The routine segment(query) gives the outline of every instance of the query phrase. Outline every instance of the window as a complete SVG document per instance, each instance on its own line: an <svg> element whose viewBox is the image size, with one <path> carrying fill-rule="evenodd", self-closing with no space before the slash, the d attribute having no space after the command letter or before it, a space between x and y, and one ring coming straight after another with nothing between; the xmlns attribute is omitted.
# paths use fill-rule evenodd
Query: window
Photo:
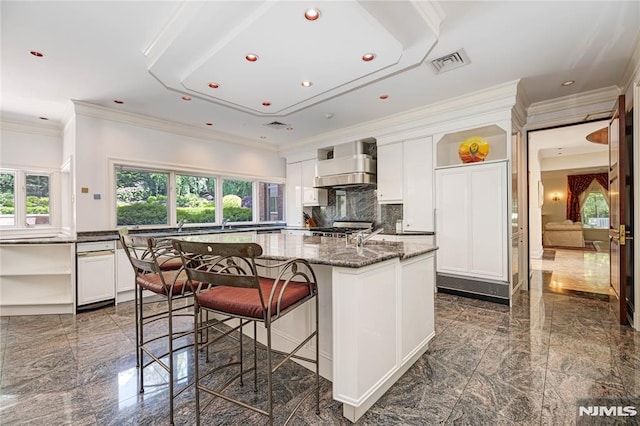
<svg viewBox="0 0 640 426"><path fill-rule="evenodd" d="M15 226L16 221L15 214L15 174L13 173L2 172L0 175L0 226Z"/></svg>
<svg viewBox="0 0 640 426"><path fill-rule="evenodd" d="M50 189L52 173L33 172L24 170L5 170L0 172L0 227L21 230L28 228L51 226L51 212Z"/></svg>
<svg viewBox="0 0 640 426"><path fill-rule="evenodd" d="M189 223L212 223L216 222L215 209L216 202L215 197L216 179L211 177L192 176L176 174L176 208L177 220Z"/></svg>
<svg viewBox="0 0 640 426"><path fill-rule="evenodd" d="M284 222L284 211L285 185L281 182L267 182L235 176L216 176L205 170L187 169L182 168L175 170L152 164L136 163L125 164L112 162L112 177L115 188L112 193L115 225L119 227L141 226L152 227L174 226L178 224L197 225L220 225L222 221L239 223Z"/></svg>
<svg viewBox="0 0 640 426"><path fill-rule="evenodd" d="M48 175L44 175L26 174L26 223L28 226L39 225L50 225L50 214L49 183L50 179Z"/></svg>
<svg viewBox="0 0 640 426"><path fill-rule="evenodd" d="M259 220L265 222L280 221L284 221L284 185L282 184L265 182L258 182L258 202Z"/></svg>
<svg viewBox="0 0 640 426"><path fill-rule="evenodd" d="M168 225L168 205L167 200L169 173L158 171L139 170L116 167L116 188L117 226L138 225Z"/></svg>
<svg viewBox="0 0 640 426"><path fill-rule="evenodd" d="M582 206L582 221L585 227L598 228L609 228L609 208L603 194L598 191L593 191L588 194Z"/></svg>
<svg viewBox="0 0 640 426"><path fill-rule="evenodd" d="M223 220L230 222L251 222L253 219L253 181L225 179L223 182L223 196L222 200L223 206Z"/></svg>

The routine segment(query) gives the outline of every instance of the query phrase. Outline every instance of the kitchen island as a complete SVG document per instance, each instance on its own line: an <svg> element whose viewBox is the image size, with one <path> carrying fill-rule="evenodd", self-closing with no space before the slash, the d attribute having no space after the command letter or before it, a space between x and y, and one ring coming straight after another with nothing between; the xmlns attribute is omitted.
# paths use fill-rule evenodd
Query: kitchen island
<svg viewBox="0 0 640 426"><path fill-rule="evenodd" d="M428 349L428 343L435 336L434 321L435 246L426 244L369 241L362 247L349 246L344 239L327 237L277 234L237 234L233 235L213 234L180 237L184 240L206 242L254 242L262 246L264 251L262 258L266 261L281 261L293 258L303 258L312 263L318 279L320 351L320 374L333 383L333 398L343 403L343 415L352 422L357 421L415 362ZM302 309L297 309L274 324L274 347L289 350L296 346L314 327L314 304L309 304ZM304 349L309 357L316 351L311 341ZM259 334L258 339L264 343L265 332Z"/></svg>

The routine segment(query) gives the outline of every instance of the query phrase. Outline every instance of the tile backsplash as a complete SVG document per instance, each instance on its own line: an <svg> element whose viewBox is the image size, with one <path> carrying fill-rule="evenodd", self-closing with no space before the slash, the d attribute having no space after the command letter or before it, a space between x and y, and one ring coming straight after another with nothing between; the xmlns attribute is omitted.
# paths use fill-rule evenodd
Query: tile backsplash
<svg viewBox="0 0 640 426"><path fill-rule="evenodd" d="M342 189L328 189L328 202L326 207L312 207L310 213L318 226L331 226L333 222L337 220L354 221L367 221L374 222L376 228L383 226L386 232L391 232L395 231L395 224L397 220L402 219L402 204L388 205L378 205L375 187L351 187Z"/></svg>

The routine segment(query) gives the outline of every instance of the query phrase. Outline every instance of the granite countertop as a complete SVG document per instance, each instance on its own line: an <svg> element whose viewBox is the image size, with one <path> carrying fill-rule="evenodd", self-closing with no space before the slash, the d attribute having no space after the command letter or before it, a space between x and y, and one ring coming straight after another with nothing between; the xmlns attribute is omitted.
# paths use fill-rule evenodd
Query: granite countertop
<svg viewBox="0 0 640 426"><path fill-rule="evenodd" d="M347 246L345 238L339 238L315 236L277 234L240 235L209 234L203 235L184 236L179 238L187 241L206 242L254 242L262 246L264 251L262 258L270 260L284 261L294 258L303 258L313 264L318 264L354 268L362 267L378 263L395 258L406 259L437 250L437 246L428 244L396 242L367 241L364 247L358 249L352 245Z"/></svg>
<svg viewBox="0 0 640 426"><path fill-rule="evenodd" d="M385 231L380 233L383 235L390 235L411 236L422 236L435 235L435 232L431 231L402 231L398 232L394 231L388 232Z"/></svg>
<svg viewBox="0 0 640 426"><path fill-rule="evenodd" d="M224 230L219 227L185 228L179 232L174 228L143 229L130 231L130 235L136 235L152 237L172 237L186 235L219 234L256 231L261 232L277 231L284 229L284 225L257 225L255 226L233 226L225 228ZM118 231L112 230L107 231L81 232L74 238L67 236L45 237L21 238L0 240L0 245L5 244L53 244L76 243L110 241L119 240L119 235Z"/></svg>

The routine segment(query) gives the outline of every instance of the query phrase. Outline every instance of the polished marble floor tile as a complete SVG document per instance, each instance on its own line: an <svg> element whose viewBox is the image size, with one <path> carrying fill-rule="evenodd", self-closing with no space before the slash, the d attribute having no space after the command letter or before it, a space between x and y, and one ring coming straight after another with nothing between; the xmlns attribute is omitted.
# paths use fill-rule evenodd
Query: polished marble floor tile
<svg viewBox="0 0 640 426"><path fill-rule="evenodd" d="M577 405L596 398L638 398L640 394L640 333L617 325L614 315L604 301L533 289L515 295L512 307L445 294L435 295L436 333L426 354L359 420L358 425L428 425L436 424L490 425L556 425L577 424ZM145 369L145 391L140 394L134 342L135 328L133 303L128 303L75 315L1 317L0 326L0 424L72 425L168 425L168 373L156 365ZM305 401L292 421L293 425L348 425L339 402L332 400L331 382L321 379L321 414L316 416L312 397ZM288 362L276 375L276 399L281 406L292 408L289 399L299 394L313 376L297 364ZM203 413L202 424L246 425L265 424L262 417L217 399ZM193 387L176 397L175 410L176 425L194 425ZM177 384L184 385L193 377L193 352L189 349L176 354ZM217 347L210 358L227 360L236 358L236 342L227 342ZM249 385L231 390L251 402L262 397L264 392L253 393ZM167 326L160 323L149 329L159 331ZM189 318L176 322L189 328ZM284 421L284 414L278 414L278 423ZM258 350L259 359L264 357L264 350ZM264 375L258 375L261 384L266 380ZM208 365L200 354L202 365Z"/></svg>

